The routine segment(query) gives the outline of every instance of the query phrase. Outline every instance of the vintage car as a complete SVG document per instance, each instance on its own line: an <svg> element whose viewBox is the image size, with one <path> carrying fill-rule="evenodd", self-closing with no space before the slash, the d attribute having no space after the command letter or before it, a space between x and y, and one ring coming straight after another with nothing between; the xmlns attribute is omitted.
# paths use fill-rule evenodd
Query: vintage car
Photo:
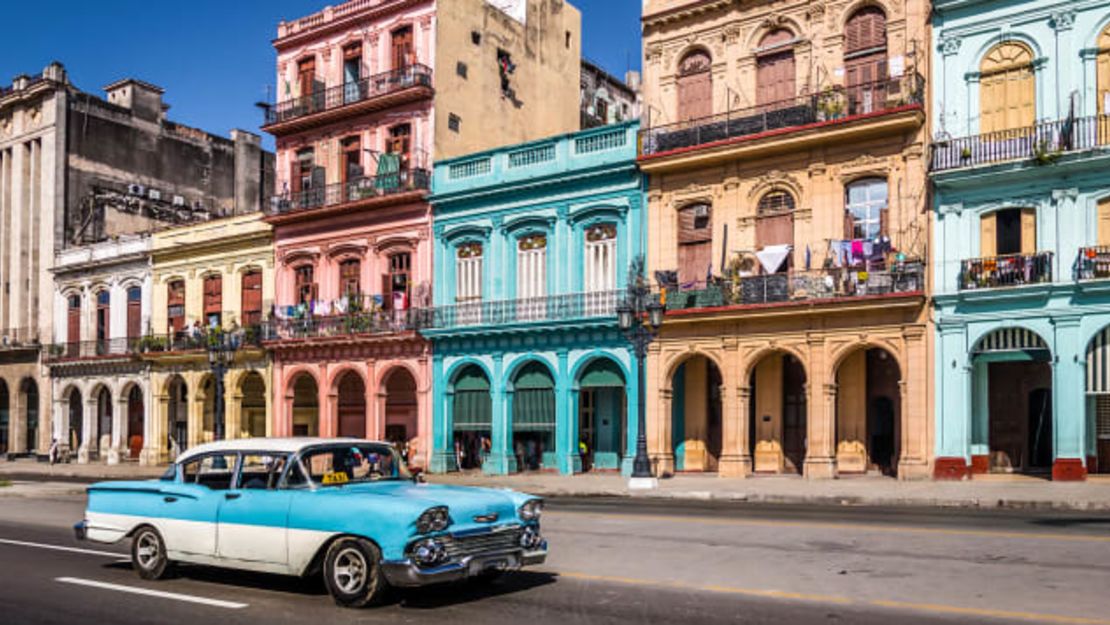
<svg viewBox="0 0 1110 625"><path fill-rule="evenodd" d="M340 606L359 607L377 602L390 586L409 587L473 578L486 579L546 560L547 543L540 533L541 499L512 491L428 484L409 473L391 444L351 439L271 438L220 441L201 445L184 452L159 480L96 483L88 488L87 515L74 526L78 539L107 543L130 539L133 567L143 579L160 579L178 562L301 576L322 573L328 590Z"/></svg>

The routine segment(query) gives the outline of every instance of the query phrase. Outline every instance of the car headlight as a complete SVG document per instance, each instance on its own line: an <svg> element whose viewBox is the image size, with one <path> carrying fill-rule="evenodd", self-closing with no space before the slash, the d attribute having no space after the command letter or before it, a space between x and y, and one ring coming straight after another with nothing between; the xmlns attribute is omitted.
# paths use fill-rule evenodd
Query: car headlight
<svg viewBox="0 0 1110 625"><path fill-rule="evenodd" d="M519 515L522 520L528 521L539 520L543 509L543 501L539 499L533 499L524 503L519 510Z"/></svg>
<svg viewBox="0 0 1110 625"><path fill-rule="evenodd" d="M423 534L441 531L447 528L450 524L449 509L445 506L437 506L424 511L416 521L416 528L419 533Z"/></svg>

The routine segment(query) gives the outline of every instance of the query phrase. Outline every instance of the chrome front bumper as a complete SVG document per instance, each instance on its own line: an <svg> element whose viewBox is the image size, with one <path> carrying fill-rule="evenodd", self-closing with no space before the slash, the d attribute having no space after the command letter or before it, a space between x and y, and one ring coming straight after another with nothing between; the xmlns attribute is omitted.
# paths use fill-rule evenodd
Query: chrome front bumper
<svg viewBox="0 0 1110 625"><path fill-rule="evenodd" d="M82 520L74 525L73 527L76 539L80 541L83 541L87 539L88 531L88 520Z"/></svg>
<svg viewBox="0 0 1110 625"><path fill-rule="evenodd" d="M489 571L506 571L517 570L525 566L541 564L545 561L547 553L547 544L544 540L538 549L526 551L522 549L469 555L456 562L430 567L420 567L409 559L382 562L383 572L390 585L398 587L413 587L457 581L476 576Z"/></svg>

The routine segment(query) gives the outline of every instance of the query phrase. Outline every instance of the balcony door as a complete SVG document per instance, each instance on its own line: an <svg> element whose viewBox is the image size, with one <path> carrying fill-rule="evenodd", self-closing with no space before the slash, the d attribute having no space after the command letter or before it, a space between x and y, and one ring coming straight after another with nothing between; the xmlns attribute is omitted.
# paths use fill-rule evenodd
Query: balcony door
<svg viewBox="0 0 1110 625"><path fill-rule="evenodd" d="M532 234L521 237L517 243L516 276L516 297L518 301L518 316L522 319L544 319L546 311L544 298L547 294L547 236L543 234Z"/></svg>
<svg viewBox="0 0 1110 625"><path fill-rule="evenodd" d="M395 70L404 68L412 65L415 61L415 52L413 36L413 31L411 27L404 27L393 31L391 44L393 67Z"/></svg>
<svg viewBox="0 0 1110 625"><path fill-rule="evenodd" d="M981 62L980 95L980 134L1031 127L1035 122L1035 80L1032 49L1023 44L1011 41L999 44L990 50Z"/></svg>
<svg viewBox="0 0 1110 625"><path fill-rule="evenodd" d="M204 286L203 301L205 321L206 325L212 329L221 325L222 309L222 277L217 274L208 276L204 280Z"/></svg>
<svg viewBox="0 0 1110 625"><path fill-rule="evenodd" d="M592 226L585 231L584 284L586 295L586 312L591 315L614 314L617 271L617 226L611 222Z"/></svg>
<svg viewBox="0 0 1110 625"><path fill-rule="evenodd" d="M457 323L467 325L480 323L483 275L483 245L479 242L470 242L461 244L457 247L455 266L456 278L455 285L456 289Z"/></svg>
<svg viewBox="0 0 1110 625"><path fill-rule="evenodd" d="M678 115L679 121L687 121L710 116L713 110L712 103L712 92L711 59L708 53L702 50L697 50L687 54L679 64L677 84L678 92Z"/></svg>
<svg viewBox="0 0 1110 625"><path fill-rule="evenodd" d="M169 283L168 287L167 308L169 331L176 335L184 330L185 318L185 284L184 280L177 280Z"/></svg>
<svg viewBox="0 0 1110 625"><path fill-rule="evenodd" d="M980 234L981 256L986 258L1020 254L1034 254L1036 250L1036 211L1031 208L1015 208L997 211L983 215L980 219Z"/></svg>
<svg viewBox="0 0 1110 625"><path fill-rule="evenodd" d="M793 247L794 239L794 221L795 201L793 196L788 191L776 190L767 193L760 198L757 208L756 231L756 249L762 251L769 247L784 246ZM786 256L774 272L779 273L789 270L791 265L791 249L783 249L781 253ZM768 252L775 255L777 263L778 252Z"/></svg>
<svg viewBox="0 0 1110 625"><path fill-rule="evenodd" d="M142 333L141 321L142 315L142 292L140 287L135 286L127 289L127 337L130 339L137 339Z"/></svg>
<svg viewBox="0 0 1110 625"><path fill-rule="evenodd" d="M887 78L887 46L886 17L882 9L876 6L867 6L855 12L845 25L845 49L844 60L849 102L849 114L860 114L872 112L883 105L878 100L885 95L885 85L880 83Z"/></svg>
<svg viewBox="0 0 1110 625"><path fill-rule="evenodd" d="M77 344L80 342L81 312L81 295L74 294L69 296L67 302L67 332L66 339L70 346L71 351L75 352Z"/></svg>
<svg viewBox="0 0 1110 625"><path fill-rule="evenodd" d="M757 57L757 103L760 107L779 108L789 105L788 101L795 97L795 58L793 48L788 45L794 38L792 33L784 29L778 29L764 36L760 44L760 49L764 51Z"/></svg>
<svg viewBox="0 0 1110 625"><path fill-rule="evenodd" d="M96 300L96 339L100 347L103 347L110 337L110 292L107 290L103 290L97 293Z"/></svg>
<svg viewBox="0 0 1110 625"><path fill-rule="evenodd" d="M242 293L241 300L243 325L248 327L260 325L262 321L262 274L260 270L252 270L243 274L241 281Z"/></svg>
<svg viewBox="0 0 1110 625"><path fill-rule="evenodd" d="M693 204L678 210L678 276L680 285L694 284L703 282L709 274L711 265L712 239L712 208L706 204Z"/></svg>

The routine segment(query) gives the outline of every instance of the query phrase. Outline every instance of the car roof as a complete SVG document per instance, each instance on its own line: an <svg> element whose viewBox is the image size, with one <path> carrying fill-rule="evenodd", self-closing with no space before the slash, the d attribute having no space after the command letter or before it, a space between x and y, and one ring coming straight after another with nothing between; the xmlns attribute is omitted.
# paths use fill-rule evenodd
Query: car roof
<svg viewBox="0 0 1110 625"><path fill-rule="evenodd" d="M352 438L289 437L287 438L251 438L224 440L206 443L193 447L184 452L177 458L176 463L184 462L194 457L210 453L226 452L230 453L242 451L247 452L276 452L295 453L307 447L330 444L354 442L388 444L383 442Z"/></svg>

